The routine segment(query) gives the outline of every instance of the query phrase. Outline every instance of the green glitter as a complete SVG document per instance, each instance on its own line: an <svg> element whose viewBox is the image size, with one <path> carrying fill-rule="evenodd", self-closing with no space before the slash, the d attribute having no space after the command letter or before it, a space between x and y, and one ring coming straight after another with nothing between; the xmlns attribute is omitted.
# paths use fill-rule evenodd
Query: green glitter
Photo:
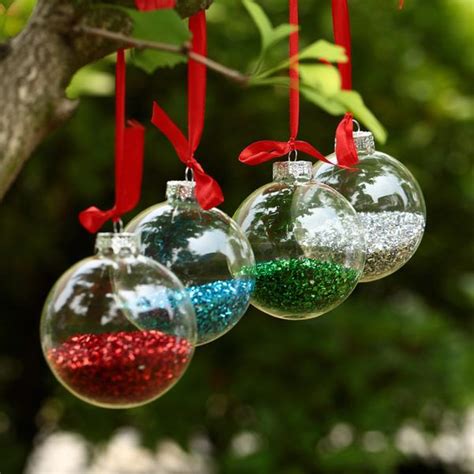
<svg viewBox="0 0 474 474"><path fill-rule="evenodd" d="M246 273L250 274L257 279L252 301L258 308L277 316L291 313L295 319L321 314L345 299L354 288L360 275L357 271L329 261L323 261L307 258L293 258L291 259L280 259L258 263L252 269L247 269Z"/></svg>

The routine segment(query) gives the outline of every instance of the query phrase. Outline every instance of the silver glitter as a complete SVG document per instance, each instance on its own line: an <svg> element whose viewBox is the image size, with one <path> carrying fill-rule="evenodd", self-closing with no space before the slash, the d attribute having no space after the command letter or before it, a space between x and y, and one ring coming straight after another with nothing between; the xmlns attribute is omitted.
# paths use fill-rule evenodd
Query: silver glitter
<svg viewBox="0 0 474 474"><path fill-rule="evenodd" d="M366 262L360 282L369 282L386 276L396 271L410 259L416 250L423 236L425 225L425 217L419 213L392 211L384 211L382 212L358 212L360 223L364 226L367 248Z"/></svg>
<svg viewBox="0 0 474 474"><path fill-rule="evenodd" d="M325 261L332 261L360 271L362 270L364 262L364 253L361 249L365 249L364 232L363 228L357 216L339 216L338 218L318 219L312 221L313 216L309 212L309 215L299 217L295 219L295 226L294 235L302 250L305 257Z"/></svg>

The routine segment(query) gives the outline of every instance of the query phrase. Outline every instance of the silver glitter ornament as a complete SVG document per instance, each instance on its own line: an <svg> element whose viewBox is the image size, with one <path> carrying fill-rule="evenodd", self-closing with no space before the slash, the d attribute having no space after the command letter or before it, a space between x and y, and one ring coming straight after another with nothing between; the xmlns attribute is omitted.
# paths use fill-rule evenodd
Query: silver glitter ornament
<svg viewBox="0 0 474 474"><path fill-rule="evenodd" d="M365 282L373 281L392 274L405 264L413 255L421 242L425 228L426 212L423 194L416 180L407 168L393 157L375 150L374 138L370 132L354 132L354 140L359 157L359 162L356 166L356 170L345 170L331 164L320 162L314 166L314 178L332 187L341 193L354 207L364 228L367 247L367 254L364 272L360 281ZM327 157L331 163L338 163L334 153Z"/></svg>

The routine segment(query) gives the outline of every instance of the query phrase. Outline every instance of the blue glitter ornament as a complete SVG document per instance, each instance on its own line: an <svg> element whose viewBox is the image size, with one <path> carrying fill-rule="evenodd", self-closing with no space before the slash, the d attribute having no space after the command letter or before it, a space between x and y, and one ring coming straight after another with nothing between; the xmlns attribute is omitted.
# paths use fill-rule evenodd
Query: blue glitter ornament
<svg viewBox="0 0 474 474"><path fill-rule="evenodd" d="M219 209L203 210L199 205L195 196L195 183L191 181L169 181L167 188L167 201L147 209L131 221L127 227L127 231L141 234L142 250L143 254L168 267L184 284L195 310L198 329L197 346L213 341L233 328L241 318L248 308L255 283L255 277L250 273L241 270L254 267L254 256L249 242L236 223Z"/></svg>

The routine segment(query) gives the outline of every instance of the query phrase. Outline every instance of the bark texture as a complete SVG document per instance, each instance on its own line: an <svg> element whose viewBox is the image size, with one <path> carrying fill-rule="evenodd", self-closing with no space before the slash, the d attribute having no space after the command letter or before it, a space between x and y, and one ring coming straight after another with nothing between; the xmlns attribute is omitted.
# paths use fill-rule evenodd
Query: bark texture
<svg viewBox="0 0 474 474"><path fill-rule="evenodd" d="M50 132L70 118L79 103L65 98L65 90L75 72L83 66L97 60L115 50L117 43L83 34L74 33L73 29L79 22L127 34L131 32L131 25L127 17L118 10L106 6L99 8L93 6L95 2L72 0L39 0L28 24L19 35L7 42L0 45L0 197L1 200L37 146ZM212 0L177 0L177 10L184 17L189 16L201 9L207 8ZM133 7L133 0L109 0L104 3Z"/></svg>

